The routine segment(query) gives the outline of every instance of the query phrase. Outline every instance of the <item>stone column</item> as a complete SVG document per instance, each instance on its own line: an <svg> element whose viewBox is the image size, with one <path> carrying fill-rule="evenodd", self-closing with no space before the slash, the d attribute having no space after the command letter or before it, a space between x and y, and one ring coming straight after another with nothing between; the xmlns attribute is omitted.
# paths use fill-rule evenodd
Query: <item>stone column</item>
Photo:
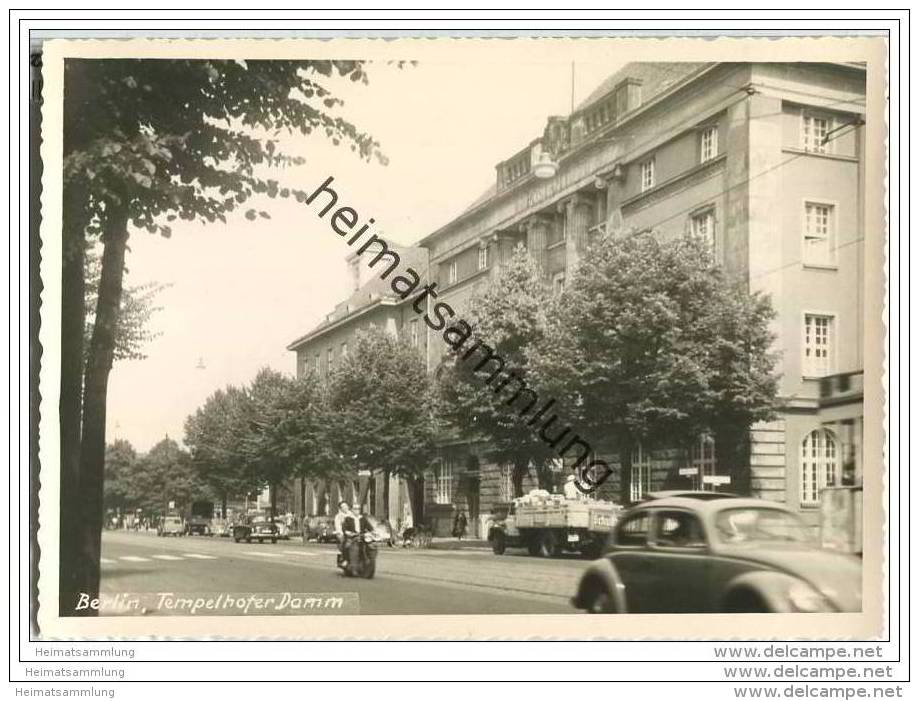
<svg viewBox="0 0 919 701"><path fill-rule="evenodd" d="M588 238L588 230L590 222L590 211L593 204L592 200L582 194L576 194L565 202L566 261L566 277L570 278L575 268L586 250Z"/></svg>
<svg viewBox="0 0 919 701"><path fill-rule="evenodd" d="M551 221L549 217L545 215L535 215L525 221L527 248L528 252L539 265L545 277L547 268L547 239L549 228Z"/></svg>

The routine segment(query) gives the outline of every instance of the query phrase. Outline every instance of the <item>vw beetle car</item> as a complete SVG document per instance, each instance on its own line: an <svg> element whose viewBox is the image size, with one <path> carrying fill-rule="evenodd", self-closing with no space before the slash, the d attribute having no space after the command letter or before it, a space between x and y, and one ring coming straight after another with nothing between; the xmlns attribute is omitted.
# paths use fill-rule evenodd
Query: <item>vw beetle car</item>
<svg viewBox="0 0 919 701"><path fill-rule="evenodd" d="M861 564L858 558L821 549L812 541L808 527L784 505L763 500L732 497L718 498L710 492L649 499L626 512L619 522L603 557L590 565L582 576L572 604L591 613L658 613L851 612L861 611Z"/></svg>

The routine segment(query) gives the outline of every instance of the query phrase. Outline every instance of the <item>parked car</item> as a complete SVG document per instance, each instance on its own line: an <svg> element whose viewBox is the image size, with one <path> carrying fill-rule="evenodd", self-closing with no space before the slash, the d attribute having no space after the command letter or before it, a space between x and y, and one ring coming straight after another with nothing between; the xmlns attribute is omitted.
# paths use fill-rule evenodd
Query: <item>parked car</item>
<svg viewBox="0 0 919 701"><path fill-rule="evenodd" d="M284 540L288 540L290 537L289 532L289 528L284 520L279 518L275 518L274 523L278 530L278 538Z"/></svg>
<svg viewBox="0 0 919 701"><path fill-rule="evenodd" d="M191 535L211 536L213 533L209 519L205 519L197 516L192 516L186 523L186 534Z"/></svg>
<svg viewBox="0 0 919 701"><path fill-rule="evenodd" d="M249 519L234 526L232 534L233 539L236 543L243 541L250 543L255 540L261 543L267 540L273 543L277 542L279 536L277 526L273 523L265 519L259 518Z"/></svg>
<svg viewBox="0 0 919 701"><path fill-rule="evenodd" d="M783 505L769 501L728 496L718 499L709 492L646 500L623 514L601 559L592 563L583 574L572 602L575 607L594 613L652 613L855 612L861 611L861 565L857 557L819 549L809 529L796 514Z"/></svg>
<svg viewBox="0 0 919 701"><path fill-rule="evenodd" d="M327 516L313 516L307 520L305 533L307 540L314 540L319 543L336 542L336 538L334 530L334 521L333 517Z"/></svg>
<svg viewBox="0 0 919 701"><path fill-rule="evenodd" d="M212 523L212 534L219 537L229 537L232 533L232 525L227 520L223 519L215 518Z"/></svg>
<svg viewBox="0 0 919 701"><path fill-rule="evenodd" d="M178 516L166 516L161 520L157 530L157 536L163 537L168 536L184 536L186 533L185 525L183 519Z"/></svg>

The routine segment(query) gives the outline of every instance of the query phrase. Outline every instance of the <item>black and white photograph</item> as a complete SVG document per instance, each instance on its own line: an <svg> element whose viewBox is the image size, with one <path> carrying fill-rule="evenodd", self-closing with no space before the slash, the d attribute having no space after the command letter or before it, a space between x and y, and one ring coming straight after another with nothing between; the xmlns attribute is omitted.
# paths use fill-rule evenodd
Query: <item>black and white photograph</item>
<svg viewBox="0 0 919 701"><path fill-rule="evenodd" d="M825 44L721 44L530 40L48 42L43 49L42 365L39 625L66 635L272 635L295 638L330 636L473 638L483 635L613 638L649 635L675 639L700 626L742 634L878 634L882 615L884 440L884 179L883 42L851 39Z"/></svg>

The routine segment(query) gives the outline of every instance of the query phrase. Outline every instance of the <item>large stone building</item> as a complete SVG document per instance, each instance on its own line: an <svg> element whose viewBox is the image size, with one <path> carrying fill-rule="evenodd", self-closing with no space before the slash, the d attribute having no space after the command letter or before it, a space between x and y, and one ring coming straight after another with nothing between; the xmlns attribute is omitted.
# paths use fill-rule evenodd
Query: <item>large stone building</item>
<svg viewBox="0 0 919 701"><path fill-rule="evenodd" d="M780 409L776 421L753 427L750 444L751 491L756 495L790 504L814 521L821 487L861 481L864 242L864 128L866 74L864 65L832 63L632 63L612 75L567 117L549 117L543 134L496 166L495 184L460 215L407 250L438 284L439 297L460 313L478 286L496 274L515 246L522 243L543 268L547 283L562 289L593 237L648 229L665 238L690 233L707 239L722 267L748 280L750 289L768 292L776 309L776 347L781 355ZM460 508L478 531L494 506L511 498L510 466L489 463L487 445L471 445L447 436L428 478L426 516L443 534ZM355 293L312 332L292 344L300 369L311 362L324 371L362 324L375 323L411 337L433 370L448 350L438 334L431 332L377 281L356 281ZM702 435L692 451L638 449L633 457L633 497L654 488L704 486L715 467L713 441Z"/></svg>

